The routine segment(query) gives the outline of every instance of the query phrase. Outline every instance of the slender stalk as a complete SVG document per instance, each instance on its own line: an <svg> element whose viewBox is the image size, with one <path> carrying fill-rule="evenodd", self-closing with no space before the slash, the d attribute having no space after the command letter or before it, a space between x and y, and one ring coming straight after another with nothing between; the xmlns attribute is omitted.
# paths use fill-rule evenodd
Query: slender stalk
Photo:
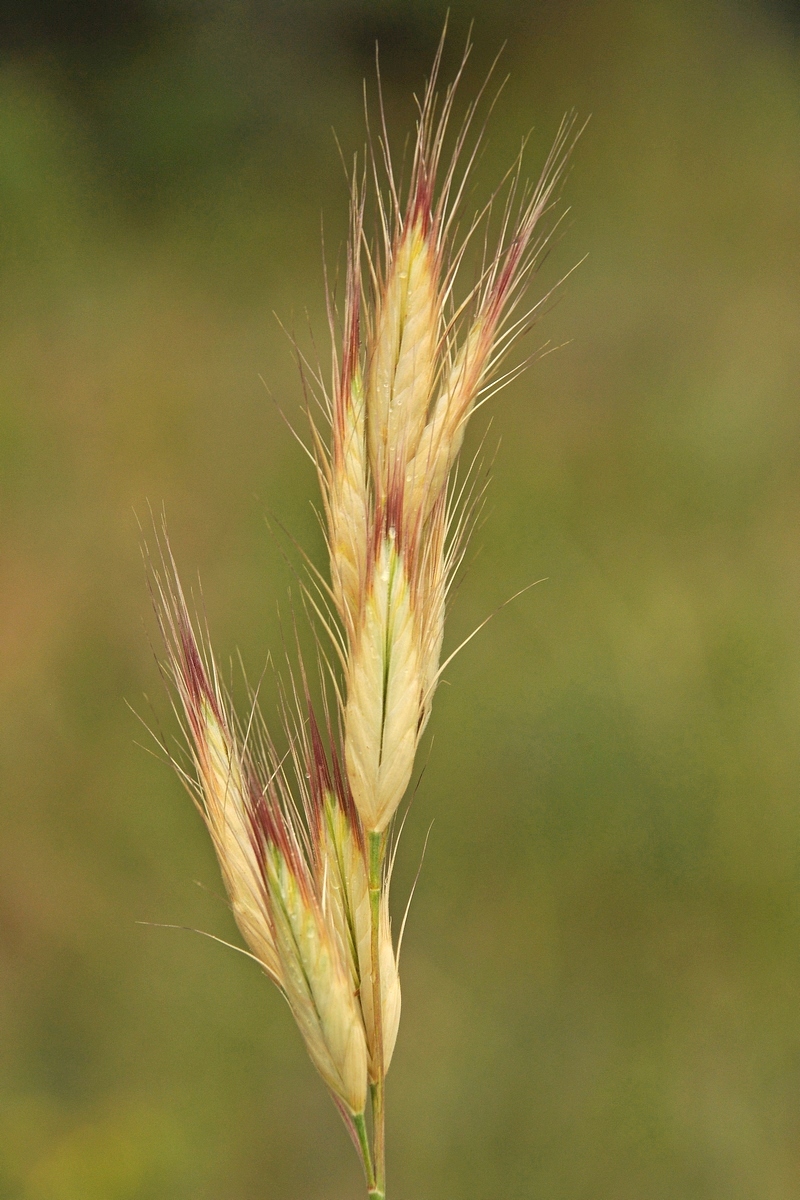
<svg viewBox="0 0 800 1200"><path fill-rule="evenodd" d="M380 960L380 928L382 869L384 839L382 833L370 832L369 837L369 887L371 922L371 959L373 994L374 1032L374 1054L377 1070L377 1080L372 1084L373 1140L375 1167L375 1181L369 1192L370 1200L385 1200L385 1127L384 1104L385 1083Z"/></svg>
<svg viewBox="0 0 800 1200"><path fill-rule="evenodd" d="M375 1195L375 1176L364 1113L354 1116L353 1121L358 1138L359 1146L370 1196Z"/></svg>

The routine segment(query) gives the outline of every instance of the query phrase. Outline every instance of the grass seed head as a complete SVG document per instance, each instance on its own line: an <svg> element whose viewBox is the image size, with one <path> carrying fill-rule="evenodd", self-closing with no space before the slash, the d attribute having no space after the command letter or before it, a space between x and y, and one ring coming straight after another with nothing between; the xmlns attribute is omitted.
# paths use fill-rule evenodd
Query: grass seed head
<svg viewBox="0 0 800 1200"><path fill-rule="evenodd" d="M195 770L177 769L192 792L211 834L236 920L254 956L283 991L317 1069L330 1089L361 1151L372 1196L383 1196L383 1078L393 1053L402 1006L397 961L391 934L386 834L406 792L439 677L446 601L483 493L471 466L456 486L454 475L469 420L476 408L515 373L499 370L516 338L529 327L539 305L519 313L524 292L551 234L539 232L571 150L574 118L565 118L537 185L522 184L520 159L476 219L463 221L464 195L481 136L469 143L479 99L470 105L448 161L444 153L461 69L440 100L436 90L442 44L421 102L407 191L403 196L392 169L385 127L371 162L380 232L377 247L364 234L366 178L353 177L341 348L335 351L331 394L312 371L331 430L330 445L312 420L312 436L325 512L331 582L305 594L335 642L342 670L327 673L338 701L333 723L325 703L325 738L317 724L301 659L302 688L281 695L287 754L278 755L254 705L245 737L233 719L211 656L194 632L168 547L161 559L164 579L154 571L156 603ZM484 252L473 286L461 289L459 273L472 243L483 240ZM374 1173L363 1120L368 1081L373 1085Z"/></svg>
<svg viewBox="0 0 800 1200"><path fill-rule="evenodd" d="M468 145L476 104L470 106L448 162L443 157L458 79L438 98L436 84L441 49L420 106L407 196L402 200L383 133L373 165L381 237L378 249L370 248L364 230L366 188L354 175L344 314L344 342L336 366L330 413L333 434L329 451L317 429L313 430L327 517L333 601L343 626L344 700L344 757L351 792L367 832L385 832L407 788L421 732L427 722L438 677L447 593L470 527L469 514L460 513L450 483L471 414L484 397L503 383L498 370L514 341L528 326L538 305L518 316L523 294L550 235L539 233L571 149L572 117L564 120L538 183L531 188L521 181L521 157L498 192L458 238L466 185L480 139ZM486 248L495 236L495 251L485 254L476 281L459 299L457 280L469 246L482 229ZM379 185L382 169L386 176L385 194ZM369 269L362 274L362 250Z"/></svg>
<svg viewBox="0 0 800 1200"><path fill-rule="evenodd" d="M186 725L197 778L193 779L179 767L182 777L188 781L210 833L237 923L252 953L284 993L316 1067L330 1089L351 1114L363 1113L366 1101L368 1055L363 1017L352 986L350 962L354 955L342 941L310 861L307 833L296 806L280 802L288 789L286 777L268 742L261 763L242 747L217 680L217 671L194 634L185 601L170 559L172 587L154 575L159 617L168 652L169 672L175 684Z"/></svg>

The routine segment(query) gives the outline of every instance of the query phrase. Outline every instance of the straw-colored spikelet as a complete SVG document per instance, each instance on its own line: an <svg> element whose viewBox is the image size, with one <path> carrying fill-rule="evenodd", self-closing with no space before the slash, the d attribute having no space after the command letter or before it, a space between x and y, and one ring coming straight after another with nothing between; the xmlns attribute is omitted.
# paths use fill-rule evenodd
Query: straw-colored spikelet
<svg viewBox="0 0 800 1200"><path fill-rule="evenodd" d="M382 288L376 297L372 352L368 357L368 420L370 464L379 494L385 497L389 486L389 473L395 471L398 462L408 461L415 453L425 423L436 370L436 357L443 313L439 289L439 265L436 245L430 230L430 213L423 181L420 177L414 210L408 213L405 226L398 231Z"/></svg>
<svg viewBox="0 0 800 1200"><path fill-rule="evenodd" d="M370 1076L374 1083L377 1076L371 961L371 919L367 856L363 828L345 777L334 751L332 756L333 772L329 771L326 755L313 711L309 708L310 743L306 752L311 769L309 778L313 816L311 823L316 832L315 844L318 848L317 872L330 923L337 929L350 966L353 990L358 994L364 1022L370 1059ZM400 1019L401 997L398 968L392 941L389 914L389 890L387 882L382 889L380 939L383 1041L383 1068L388 1069L395 1043Z"/></svg>
<svg viewBox="0 0 800 1200"><path fill-rule="evenodd" d="M509 321L546 239L536 237L537 226L550 205L566 156L572 121L565 119L537 186L520 190L518 173L513 174L499 229L497 249L468 295L457 304L453 299L455 279L466 246L449 244L465 180L457 174L473 107L439 186L437 175L456 84L449 88L437 120L435 82L438 59L422 102L407 200L401 205L385 146L383 155L389 176L389 201L377 196L384 238L380 262L370 250L370 288L361 286L364 192L354 181L344 318L344 344L330 407L332 442L329 453L318 430L313 432L327 517L333 600L343 626L346 699L344 706L344 758L355 803L368 833L384 833L408 787L420 735L428 719L439 672L446 595L470 520L455 521L448 485L470 415L488 388L497 387L498 364L531 315Z"/></svg>
<svg viewBox="0 0 800 1200"><path fill-rule="evenodd" d="M293 808L280 801L285 779L270 760L268 776L239 743L211 660L206 661L193 629L175 571L168 582L155 573L160 619L169 656L169 667L185 718L198 781L194 794L212 837L237 923L253 954L284 993L316 1067L331 1091L352 1115L362 1114L366 1101L368 1055L363 1018L352 987L351 951L343 942L306 851L306 832Z"/></svg>
<svg viewBox="0 0 800 1200"><path fill-rule="evenodd" d="M346 293L345 332L341 371L334 381L335 399L333 418L335 424L330 463L323 443L317 435L318 462L325 465L325 482L322 489L328 521L332 591L336 606L349 635L353 633L366 570L369 505L367 472L365 391L359 356L359 298L358 259L352 253L349 260ZM354 203L352 214L351 245L359 245L362 235L363 206Z"/></svg>

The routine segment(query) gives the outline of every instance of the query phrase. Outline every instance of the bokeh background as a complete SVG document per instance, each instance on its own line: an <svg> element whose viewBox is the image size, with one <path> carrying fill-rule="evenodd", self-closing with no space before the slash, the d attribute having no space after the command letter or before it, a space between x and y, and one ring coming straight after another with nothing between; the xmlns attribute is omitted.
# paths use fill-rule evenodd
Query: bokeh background
<svg viewBox="0 0 800 1200"><path fill-rule="evenodd" d="M728 0L453 0L445 74L453 73L472 18L476 45L463 92L468 97L505 41L500 74L509 73L474 184L484 198L530 128L529 171L535 174L565 109L592 116L564 192L572 213L535 286L543 292L588 253L527 344L560 346L491 405L494 475L489 508L449 621L450 649L510 594L542 575L548 579L498 614L446 672L395 874L398 918L433 823L403 949L404 1017L389 1087L389 1169L394 1200L797 1200L800 1196L800 405L800 13L795 5ZM168 921L236 939L205 832L173 774L146 751L140 719L176 731L156 666L138 523L163 506L185 580L201 579L216 652L258 675L297 593L280 523L323 562L309 466L280 415L299 416L302 391L283 324L326 356L321 221L330 271L340 262L348 193L332 127L347 159L364 145L362 79L374 99L374 42L379 39L389 126L400 146L446 14L440 0L4 0L0 15L0 1197L9 1200L339 1200L362 1194L357 1161L280 998L249 961L197 936L136 924Z"/></svg>

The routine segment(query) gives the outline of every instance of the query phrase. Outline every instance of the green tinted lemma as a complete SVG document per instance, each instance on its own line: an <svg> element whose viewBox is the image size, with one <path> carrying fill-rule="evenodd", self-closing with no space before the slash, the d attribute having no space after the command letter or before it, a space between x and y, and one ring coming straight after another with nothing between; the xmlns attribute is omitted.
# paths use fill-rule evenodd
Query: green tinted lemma
<svg viewBox="0 0 800 1200"><path fill-rule="evenodd" d="M362 1113L366 1103L367 1079L367 1051L363 1024L352 989L350 977L335 929L329 925L309 885L310 880L300 878L282 850L274 846L267 848L265 863L275 941L282 969L282 988L305 1040L311 1058L326 1083L352 1114Z"/></svg>

